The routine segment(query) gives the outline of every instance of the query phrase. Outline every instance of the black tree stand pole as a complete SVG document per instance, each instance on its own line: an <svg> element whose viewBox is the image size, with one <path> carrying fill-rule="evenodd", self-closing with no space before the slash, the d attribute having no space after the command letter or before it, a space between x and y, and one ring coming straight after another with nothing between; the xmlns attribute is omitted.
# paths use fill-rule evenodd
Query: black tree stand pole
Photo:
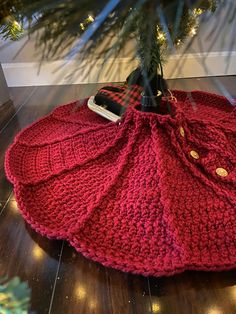
<svg viewBox="0 0 236 314"><path fill-rule="evenodd" d="M143 75L141 70L139 67L132 71L129 75L126 80L128 85L132 85L136 84L145 88L141 94L141 106L140 110L146 112L155 112L160 114L171 113L168 101L167 103L166 113L162 105L162 111L160 106L162 97L168 95L167 100L174 97L170 93L167 83L163 77L162 68L160 69L161 74L154 73L152 81L147 75L145 80L144 78L145 74Z"/></svg>

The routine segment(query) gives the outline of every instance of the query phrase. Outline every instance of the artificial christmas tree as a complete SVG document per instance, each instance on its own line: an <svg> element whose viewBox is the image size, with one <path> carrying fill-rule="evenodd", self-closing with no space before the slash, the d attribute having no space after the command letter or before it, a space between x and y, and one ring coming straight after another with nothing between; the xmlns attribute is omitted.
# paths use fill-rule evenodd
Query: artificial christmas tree
<svg viewBox="0 0 236 314"><path fill-rule="evenodd" d="M188 269L207 270L218 270L234 268L236 264L235 226L236 144L235 109L231 101L221 96L200 92L169 91L162 74L162 50L170 49L169 42L178 44L189 32L184 31L181 38L179 32L183 27L182 21L189 21L185 25L193 27L189 18L213 6L213 1L194 3L169 1L143 1L136 4L132 1L110 1L95 19L85 20L80 27L84 28L81 40L72 52L80 52L85 41L88 53L93 51L99 37L96 26L101 25L104 32L115 29L123 22L124 27L113 48L120 48L129 34L137 34L137 54L140 59L140 66L127 79L127 84L104 87L91 99L85 99L80 107L76 102L56 108L53 112L22 131L7 152L5 165L7 176L14 185L15 194L22 214L35 230L48 237L67 240L82 254L107 266L145 275L168 275ZM94 102L108 109L113 106L121 110L117 114L122 116L115 122L111 122L89 109L89 104ZM72 0L68 8L72 15L76 5ZM52 6L60 18L61 9L59 5ZM38 15L47 24L50 15ZM86 41L96 35L94 40ZM65 17L65 5L62 10Z"/></svg>
<svg viewBox="0 0 236 314"><path fill-rule="evenodd" d="M162 62L167 54L176 47L180 46L185 39L196 34L200 15L207 11L214 11L216 7L216 0L199 1L195 0L177 1L152 1L148 0L140 1L133 0L125 1L114 0L106 1L100 1L94 5L94 1L36 1L20 0L14 1L4 0L0 7L0 33L5 38L18 39L23 31L23 27L27 28L30 33L41 30L38 35L38 46L44 46L43 56L46 57L64 51L68 47L72 47L67 57L73 57L79 54L86 58L91 57L95 58L100 57L104 58L104 63L112 54L116 57L129 39L136 39L136 55L139 59L144 88L142 102L144 111L158 111L158 106L164 91L161 82L157 77L157 73L163 77ZM101 50L100 43L105 39L105 45ZM95 53L99 46L99 54ZM78 37L79 41L75 42Z"/></svg>

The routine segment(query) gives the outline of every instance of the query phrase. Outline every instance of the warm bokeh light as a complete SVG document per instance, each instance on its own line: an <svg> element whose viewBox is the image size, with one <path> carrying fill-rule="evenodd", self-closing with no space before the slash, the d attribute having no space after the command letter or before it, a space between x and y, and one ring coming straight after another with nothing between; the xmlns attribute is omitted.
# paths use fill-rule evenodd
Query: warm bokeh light
<svg viewBox="0 0 236 314"><path fill-rule="evenodd" d="M206 314L223 314L223 313L219 307L215 306L214 306L210 308L206 311Z"/></svg>
<svg viewBox="0 0 236 314"><path fill-rule="evenodd" d="M80 300L84 299L86 295L86 291L84 287L80 285L81 286L76 287L75 293L77 298Z"/></svg>
<svg viewBox="0 0 236 314"><path fill-rule="evenodd" d="M92 310L96 308L97 306L97 301L95 300L91 300L89 303L89 308Z"/></svg>
<svg viewBox="0 0 236 314"><path fill-rule="evenodd" d="M13 212L18 213L18 206L16 201L14 200L13 199L10 203L10 207Z"/></svg>
<svg viewBox="0 0 236 314"><path fill-rule="evenodd" d="M35 244L32 250L33 257L38 260L43 258L44 255L44 251L36 244Z"/></svg>
<svg viewBox="0 0 236 314"><path fill-rule="evenodd" d="M160 312L160 304L156 302L153 302L152 305L152 312L155 314Z"/></svg>
<svg viewBox="0 0 236 314"><path fill-rule="evenodd" d="M231 286L230 291L231 295L233 300L236 302L236 285L232 287Z"/></svg>

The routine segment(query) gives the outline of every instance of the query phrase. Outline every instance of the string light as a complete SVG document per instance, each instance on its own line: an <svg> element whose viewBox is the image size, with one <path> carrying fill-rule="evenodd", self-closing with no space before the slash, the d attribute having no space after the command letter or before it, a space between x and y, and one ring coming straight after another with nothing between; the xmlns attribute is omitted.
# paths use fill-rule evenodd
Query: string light
<svg viewBox="0 0 236 314"><path fill-rule="evenodd" d="M94 20L94 19L92 15L88 15L88 17L84 20L83 24L81 21L80 26L80 28L84 31L89 24L95 21Z"/></svg>
<svg viewBox="0 0 236 314"><path fill-rule="evenodd" d="M92 23L94 20L94 19L90 14L87 19L87 21Z"/></svg>
<svg viewBox="0 0 236 314"><path fill-rule="evenodd" d="M181 40L179 39L177 39L176 45L179 46L181 44Z"/></svg>
<svg viewBox="0 0 236 314"><path fill-rule="evenodd" d="M23 29L22 28L20 24L15 20L12 24L12 26L19 30Z"/></svg>
<svg viewBox="0 0 236 314"><path fill-rule="evenodd" d="M157 37L159 41L160 40L164 40L165 38L165 37L164 33L160 32L159 32Z"/></svg>
<svg viewBox="0 0 236 314"><path fill-rule="evenodd" d="M190 36L192 36L192 37L196 35L197 31L195 27L192 27L190 31Z"/></svg>
<svg viewBox="0 0 236 314"><path fill-rule="evenodd" d="M19 22L14 19L14 17L9 15L10 16L5 17L4 19L4 23L7 25L8 33L12 40L17 40L22 34L24 30L22 26Z"/></svg>
<svg viewBox="0 0 236 314"><path fill-rule="evenodd" d="M83 23L80 23L80 28L83 30L85 30L85 27Z"/></svg>
<svg viewBox="0 0 236 314"><path fill-rule="evenodd" d="M198 16L201 15L204 11L200 8L195 8L193 11L194 15Z"/></svg>

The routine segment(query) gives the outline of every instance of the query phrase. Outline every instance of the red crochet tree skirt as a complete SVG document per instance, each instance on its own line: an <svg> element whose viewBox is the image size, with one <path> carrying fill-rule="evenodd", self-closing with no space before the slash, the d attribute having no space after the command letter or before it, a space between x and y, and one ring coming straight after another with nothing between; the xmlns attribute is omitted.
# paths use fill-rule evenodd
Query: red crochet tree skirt
<svg viewBox="0 0 236 314"><path fill-rule="evenodd" d="M187 270L222 270L234 268L236 264L236 223L235 219L236 201L236 112L228 100L221 96L195 91L189 93L174 91L177 102L172 104L172 115L161 115L154 113L144 113L137 110L139 99L133 101L119 122L115 123L106 120L88 109L86 99L80 108L73 103L59 107L18 134L6 155L5 165L7 176L14 185L15 195L21 212L26 221L38 232L47 237L66 240L85 256L104 265L129 272L153 276L169 275Z"/></svg>

